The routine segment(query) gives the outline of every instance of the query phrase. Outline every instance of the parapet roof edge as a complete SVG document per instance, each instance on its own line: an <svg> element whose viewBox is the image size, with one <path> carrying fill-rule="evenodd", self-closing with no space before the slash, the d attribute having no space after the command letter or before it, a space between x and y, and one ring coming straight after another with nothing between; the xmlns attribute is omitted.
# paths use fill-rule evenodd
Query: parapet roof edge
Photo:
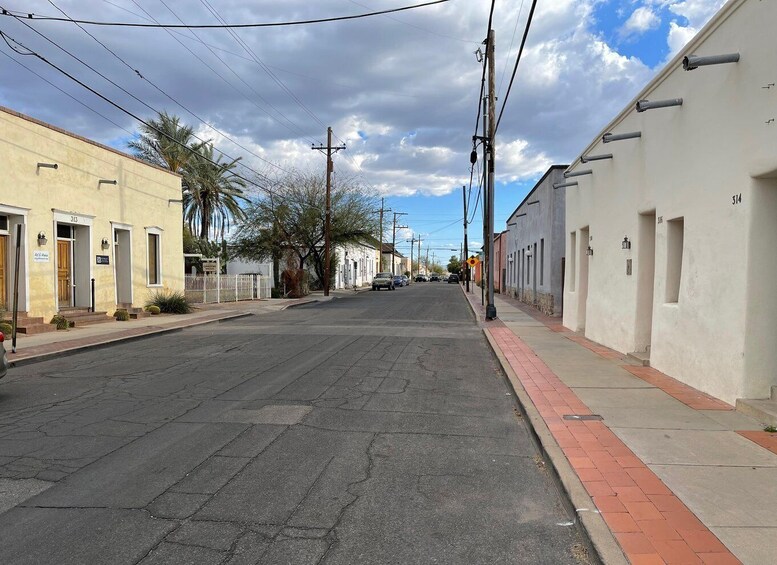
<svg viewBox="0 0 777 565"><path fill-rule="evenodd" d="M569 165L561 165L557 164L555 165L551 165L548 169L538 181L512 213L508 216L508 220L513 217L520 208L545 180L549 176L552 171L557 170L565 170L571 166Z"/></svg>
<svg viewBox="0 0 777 565"><path fill-rule="evenodd" d="M59 127L22 113L0 105L0 111L51 130L116 154L123 157L130 159L144 165L172 175L181 178L180 174L151 163L149 163L139 158L111 147L74 133Z"/></svg>

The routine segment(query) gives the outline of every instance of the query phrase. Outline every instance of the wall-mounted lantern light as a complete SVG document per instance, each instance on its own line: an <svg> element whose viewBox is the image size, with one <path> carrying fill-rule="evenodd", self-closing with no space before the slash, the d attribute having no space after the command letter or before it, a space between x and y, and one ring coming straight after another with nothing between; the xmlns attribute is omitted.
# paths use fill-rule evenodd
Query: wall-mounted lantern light
<svg viewBox="0 0 777 565"><path fill-rule="evenodd" d="M575 180L571 182L563 183L554 183L553 186L554 189L570 187L574 186L578 186L578 184Z"/></svg>
<svg viewBox="0 0 777 565"><path fill-rule="evenodd" d="M586 251L586 255L591 256L594 254L594 253L593 249L589 246L588 246Z"/></svg>
<svg viewBox="0 0 777 565"><path fill-rule="evenodd" d="M628 237L625 236L622 242L622 248L623 250L627 250L631 249L631 243L628 238Z"/></svg>
<svg viewBox="0 0 777 565"><path fill-rule="evenodd" d="M630 132L628 133L618 134L606 133L603 135L602 140L603 143L608 143L614 141L637 138L641 138L641 132Z"/></svg>
<svg viewBox="0 0 777 565"><path fill-rule="evenodd" d="M107 238L102 238L101 243L101 247L103 250L107 250L109 247L109 242Z"/></svg>
<svg viewBox="0 0 777 565"><path fill-rule="evenodd" d="M47 244L47 238L45 232L41 231L40 231L37 236L37 241L39 246L43 246Z"/></svg>
<svg viewBox="0 0 777 565"><path fill-rule="evenodd" d="M98 187L103 184L117 185L117 180L100 179L99 181L98 179Z"/></svg>
<svg viewBox="0 0 777 565"><path fill-rule="evenodd" d="M566 178L581 176L589 175L592 174L592 170L588 169L589 170L571 171L565 171L563 175Z"/></svg>
<svg viewBox="0 0 777 565"><path fill-rule="evenodd" d="M54 163L49 163L39 162L37 164L37 169L44 168L58 169L58 164Z"/></svg>
<svg viewBox="0 0 777 565"><path fill-rule="evenodd" d="M702 57L694 55L688 55L683 58L683 68L687 71L694 70L700 66L704 66L729 63L734 63L739 61L740 57L739 53L728 54Z"/></svg>
<svg viewBox="0 0 777 565"><path fill-rule="evenodd" d="M532 251L529 247L526 252L526 257L531 257L532 255Z"/></svg>
<svg viewBox="0 0 777 565"><path fill-rule="evenodd" d="M581 156L580 159L581 163L587 163L591 161L611 159L613 158L613 154L603 154L599 155L595 155Z"/></svg>
<svg viewBox="0 0 777 565"><path fill-rule="evenodd" d="M655 101L651 101L644 99L637 101L636 106L637 112L643 112L651 109L655 109L676 106L681 106L683 102L683 98L674 98L676 99L671 99Z"/></svg>

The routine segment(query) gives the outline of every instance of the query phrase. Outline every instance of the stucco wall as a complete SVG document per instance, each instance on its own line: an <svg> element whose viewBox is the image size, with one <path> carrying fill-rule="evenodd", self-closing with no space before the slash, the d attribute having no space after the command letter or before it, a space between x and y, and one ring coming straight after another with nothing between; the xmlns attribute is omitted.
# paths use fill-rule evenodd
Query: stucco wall
<svg viewBox="0 0 777 565"><path fill-rule="evenodd" d="M178 176L144 164L130 157L4 109L0 109L0 206L18 209L19 217L26 216L23 238L23 266L26 272L20 309L47 319L57 312L57 219L79 227L76 250L80 255L78 260L88 278L95 278L96 309L112 313L117 303L113 251L113 227L124 227L131 232L131 255L132 297L134 305L143 305L150 291L157 287L183 291L183 270L181 212L181 200L181 184ZM161 235L161 284L156 287L148 285L147 228L157 229ZM76 306L89 306L88 301L82 285L77 291ZM96 255L109 255L110 265L96 265ZM37 236L41 232L45 233L48 243L39 246ZM37 163L57 163L58 169L38 167ZM115 185L98 183L100 179L117 181ZM106 250L100 245L104 237L109 242ZM32 254L40 252L36 262Z"/></svg>
<svg viewBox="0 0 777 565"><path fill-rule="evenodd" d="M584 329L586 337L625 353L644 348L649 339L651 366L730 403L740 397L767 396L769 384L777 384L777 349L772 346L754 356L749 341L777 343L777 316L759 318L756 312L777 312L774 294L766 292L763 281L773 281L777 271L773 251L777 238L774 228L753 231L754 222L774 226L777 204L768 181L756 193L752 176L768 176L777 169L777 126L765 123L775 112L775 88L762 88L773 81L777 58L771 27L777 19L777 3L751 0L730 2L686 48L636 98L654 100L683 98L683 106L636 112L633 100L582 154L613 153L614 159L572 165L572 171L591 168L594 174L576 178L579 186L566 189L567 254L572 253L570 232L576 231L577 269L567 269L564 325L575 330ZM683 248L678 301L666 297L671 276L670 221L683 218ZM682 54L713 55L740 52L740 62L683 71ZM642 131L642 138L603 144L600 135L606 132L621 133ZM654 270L652 288L644 283L646 270ZM626 252L620 246L625 235L633 244ZM755 242L754 238L769 240L768 248ZM757 332L747 317L759 319ZM627 259L632 261L632 275L626 273ZM655 213L655 227L644 224ZM585 227L589 229L589 241L582 241ZM644 309L645 299L652 303L652 311ZM583 254L589 244L594 255ZM654 245L653 256L643 251ZM585 266L588 270L586 298Z"/></svg>
<svg viewBox="0 0 777 565"><path fill-rule="evenodd" d="M508 219L506 230L502 238L505 251L507 275L506 287L508 293L527 303L535 305L544 313L551 315L561 315L562 293L561 259L565 256L565 226L564 189L553 190L553 183L564 182L563 171L567 166L553 166L542 178ZM530 247L533 255L528 263L529 271L528 283L526 277L526 251ZM543 239L545 248L543 260L541 251ZM534 280L535 261L536 263L536 294ZM537 248L536 257L534 253L535 243Z"/></svg>

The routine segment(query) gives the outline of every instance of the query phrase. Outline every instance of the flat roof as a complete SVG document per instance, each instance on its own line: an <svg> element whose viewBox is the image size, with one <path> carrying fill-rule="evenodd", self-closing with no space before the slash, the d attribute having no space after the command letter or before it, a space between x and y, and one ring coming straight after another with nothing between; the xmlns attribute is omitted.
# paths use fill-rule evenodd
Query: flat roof
<svg viewBox="0 0 777 565"><path fill-rule="evenodd" d="M0 105L0 111L56 132L89 144L108 151L150 167L170 174L175 176L181 178L180 174L154 164L150 163L130 154L123 152L111 147L58 127L48 123Z"/></svg>

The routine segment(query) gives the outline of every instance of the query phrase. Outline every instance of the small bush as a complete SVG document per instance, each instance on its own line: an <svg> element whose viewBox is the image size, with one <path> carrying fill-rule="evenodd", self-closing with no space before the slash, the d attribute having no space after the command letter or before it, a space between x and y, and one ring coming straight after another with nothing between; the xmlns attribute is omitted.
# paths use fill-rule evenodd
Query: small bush
<svg viewBox="0 0 777 565"><path fill-rule="evenodd" d="M51 319L50 323L56 325L56 330L65 330L69 328L69 322L64 316L60 315L56 315Z"/></svg>
<svg viewBox="0 0 777 565"><path fill-rule="evenodd" d="M770 425L769 425L764 428L764 430L765 432L770 433L777 433L777 427Z"/></svg>
<svg viewBox="0 0 777 565"><path fill-rule="evenodd" d="M281 290L278 288L273 287L271 290L271 298L276 299L282 298L281 297Z"/></svg>
<svg viewBox="0 0 777 565"><path fill-rule="evenodd" d="M119 309L114 312L113 317L118 321L127 321L130 319L129 312L123 309Z"/></svg>
<svg viewBox="0 0 777 565"><path fill-rule="evenodd" d="M148 312L153 315L159 315L161 311L159 307L155 305L149 305L144 309Z"/></svg>
<svg viewBox="0 0 777 565"><path fill-rule="evenodd" d="M9 336L12 334L13 328L11 324L6 322L0 322L0 330L4 335Z"/></svg>
<svg viewBox="0 0 777 565"><path fill-rule="evenodd" d="M185 314L190 313L192 309L183 292L168 291L155 291L146 302L146 306L157 306L162 313L177 314Z"/></svg>

